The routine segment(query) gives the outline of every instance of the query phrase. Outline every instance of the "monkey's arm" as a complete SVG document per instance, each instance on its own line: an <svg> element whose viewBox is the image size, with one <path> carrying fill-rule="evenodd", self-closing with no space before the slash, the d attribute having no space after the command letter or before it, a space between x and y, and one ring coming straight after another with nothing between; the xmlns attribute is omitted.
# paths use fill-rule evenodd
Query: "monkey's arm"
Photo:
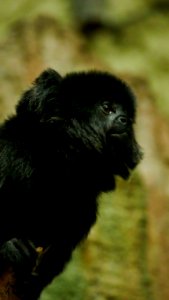
<svg viewBox="0 0 169 300"><path fill-rule="evenodd" d="M64 248L61 255L60 252L60 258L56 255L59 255L57 247L48 247L44 252L40 249L35 248L31 241L13 238L2 245L0 249L0 289L1 295L3 291L3 300L8 299L9 296L11 300L12 299L33 300L37 300L43 290L53 279L57 275L61 272L65 264L66 258L67 257L63 257ZM63 262L63 258L65 261Z"/></svg>

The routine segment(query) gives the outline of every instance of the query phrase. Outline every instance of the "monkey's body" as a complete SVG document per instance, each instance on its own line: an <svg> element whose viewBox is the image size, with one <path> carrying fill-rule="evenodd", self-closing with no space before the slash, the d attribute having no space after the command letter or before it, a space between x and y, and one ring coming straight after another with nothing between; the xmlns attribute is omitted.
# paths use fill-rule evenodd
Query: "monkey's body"
<svg viewBox="0 0 169 300"><path fill-rule="evenodd" d="M79 239L86 235L92 223L94 223L96 216L96 200L97 196L102 190L114 188L114 178L108 174L107 165L101 165L100 154L94 151L89 151L89 153L83 153L83 145L79 148L76 143L71 143L70 139L55 129L56 141L50 138L50 132L37 128L38 124L33 124L31 132L30 129L30 124L24 124L22 119L20 123L15 117L8 121L1 129L0 147L1 151L0 162L0 167L2 179L2 185L0 189L0 199L10 199L2 202L2 208L3 213L0 219L0 228L5 229L0 236L0 240L6 240L15 237L26 237L34 242L36 246L47 246L57 237L65 231L71 232L71 228L74 235L78 230L81 232L72 244L72 246L76 244ZM66 242L66 237L70 239L71 233L64 235L64 242ZM4 165L4 155L7 158Z"/></svg>
<svg viewBox="0 0 169 300"><path fill-rule="evenodd" d="M132 126L135 119L135 100L129 88L120 80L107 73L94 72L71 74L63 78L52 69L43 73L36 81L34 87L24 94L16 109L16 115L12 117L2 125L0 133L0 196L1 202L0 237L1 243L13 238L18 238L32 241L37 247L41 246L48 250L37 268L41 287L47 285L55 275L59 274L70 257L73 250L82 239L86 237L91 227L96 222L97 208L97 197L103 191L113 190L115 186L115 174L127 179L131 169L135 168L141 157L141 153L135 138Z"/></svg>

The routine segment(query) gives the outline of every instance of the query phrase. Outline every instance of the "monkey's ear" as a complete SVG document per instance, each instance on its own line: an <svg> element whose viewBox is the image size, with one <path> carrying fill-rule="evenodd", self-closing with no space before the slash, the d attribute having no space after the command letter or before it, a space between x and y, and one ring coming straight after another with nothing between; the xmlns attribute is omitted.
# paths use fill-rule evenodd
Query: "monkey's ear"
<svg viewBox="0 0 169 300"><path fill-rule="evenodd" d="M37 86L42 85L45 89L45 87L49 87L49 85L53 85L54 83L54 85L58 83L60 83L60 82L62 78L60 74L54 70L49 68L49 69L46 70L41 73L39 77L36 78L34 83L36 87Z"/></svg>
<svg viewBox="0 0 169 300"><path fill-rule="evenodd" d="M40 118L45 116L43 114L47 113L50 108L50 105L52 101L56 98L56 93L57 95L58 88L62 79L61 75L59 73L52 69L48 69L41 73L39 77L35 79L34 83L32 88L26 91L23 95L16 108L17 115L24 115L24 117L29 116L39 117Z"/></svg>

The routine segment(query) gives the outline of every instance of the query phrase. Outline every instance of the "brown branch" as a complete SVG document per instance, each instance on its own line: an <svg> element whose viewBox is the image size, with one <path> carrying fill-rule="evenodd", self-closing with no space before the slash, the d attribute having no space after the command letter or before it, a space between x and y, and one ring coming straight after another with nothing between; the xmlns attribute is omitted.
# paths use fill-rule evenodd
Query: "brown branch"
<svg viewBox="0 0 169 300"><path fill-rule="evenodd" d="M0 277L0 300L21 300L18 295L17 297L16 291L16 280L15 275L12 269L13 268L8 268Z"/></svg>

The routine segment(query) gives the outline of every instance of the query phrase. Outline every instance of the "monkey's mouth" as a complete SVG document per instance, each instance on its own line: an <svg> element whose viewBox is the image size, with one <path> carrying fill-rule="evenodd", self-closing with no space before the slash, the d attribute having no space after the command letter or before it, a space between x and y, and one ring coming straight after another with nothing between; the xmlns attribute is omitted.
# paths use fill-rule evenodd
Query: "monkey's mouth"
<svg viewBox="0 0 169 300"><path fill-rule="evenodd" d="M133 154L133 151L127 153L127 149L123 149L124 151L125 152L121 151L121 153L119 148L118 154L119 155L115 157L115 166L114 170L115 175L117 175L121 177L125 180L126 180L129 178L132 171L138 164L142 158L142 153L139 151Z"/></svg>
<svg viewBox="0 0 169 300"><path fill-rule="evenodd" d="M131 171L131 169L126 165L128 164L123 163L125 164L121 164L118 168L117 173L116 171L116 175L121 177L125 180L127 180L129 178Z"/></svg>

